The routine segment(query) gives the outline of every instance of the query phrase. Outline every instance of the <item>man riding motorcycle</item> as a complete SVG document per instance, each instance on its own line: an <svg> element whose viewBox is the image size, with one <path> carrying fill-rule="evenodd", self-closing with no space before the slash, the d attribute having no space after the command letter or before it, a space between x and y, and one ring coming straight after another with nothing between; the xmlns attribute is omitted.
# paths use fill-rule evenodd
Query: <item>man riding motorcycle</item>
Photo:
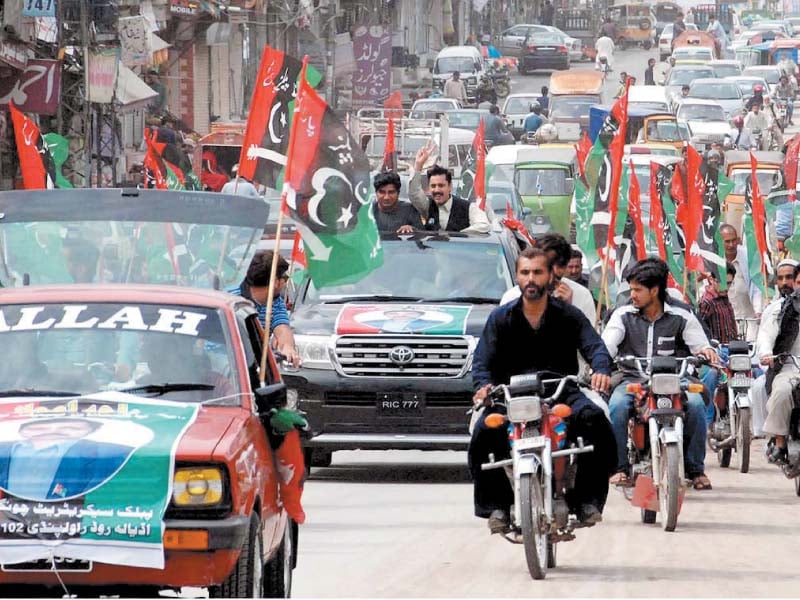
<svg viewBox="0 0 800 600"><path fill-rule="evenodd" d="M767 150L769 147L770 130L771 126L770 118L766 113L761 111L761 105L755 103L744 119L744 127L748 129L755 138L757 132L761 132L761 141L759 150Z"/></svg>
<svg viewBox="0 0 800 600"><path fill-rule="evenodd" d="M497 94L493 83L487 74L483 74L477 87L476 88L476 103L479 104L482 102L488 102L494 105L497 105Z"/></svg>
<svg viewBox="0 0 800 600"><path fill-rule="evenodd" d="M630 286L631 304L615 309L601 336L613 358L618 355L641 357L668 356L684 357L695 353L713 361L717 358L698 319L686 306L667 297L668 268L665 262L656 258L647 258L633 265L626 278ZM706 436L705 407L701 394L688 393L684 434L685 470L695 489L711 489L711 484L704 471ZM627 473L629 469L627 447L629 417L633 409L633 395L627 391L627 383L641 379L637 371L623 372L623 381L614 389L609 404L613 429L617 444L617 473L610 479L613 485L629 485Z"/></svg>
<svg viewBox="0 0 800 600"><path fill-rule="evenodd" d="M523 296L516 301L494 309L488 319L475 352L472 370L475 407L483 406L488 392L493 385L508 383L512 375L546 371L563 375L576 375L578 371L577 349L593 368L591 384L596 391L607 391L610 381L611 359L599 336L588 319L576 308L568 305L547 293L553 274L546 252L538 248L527 248L517 258L516 279ZM580 455L575 486L566 498L571 510L585 526L600 522L608 491L608 477L613 471L615 460L615 446L612 430L602 410L575 387L562 393L561 400L573 409L566 428L569 439L583 438L584 442L594 445L594 452ZM469 450L469 465L474 483L474 508L476 517L488 518L492 533L503 533L509 524L509 512L514 496L510 482L502 470L483 471L480 466L488 461L490 452L498 460L508 458L510 454L507 428L489 428L485 421L488 414L505 411L501 406L485 407L475 424Z"/></svg>
<svg viewBox="0 0 800 600"><path fill-rule="evenodd" d="M760 84L756 84L753 88L753 95L746 101L745 108L747 112L751 111L752 107L756 104L763 108L764 100L764 87Z"/></svg>

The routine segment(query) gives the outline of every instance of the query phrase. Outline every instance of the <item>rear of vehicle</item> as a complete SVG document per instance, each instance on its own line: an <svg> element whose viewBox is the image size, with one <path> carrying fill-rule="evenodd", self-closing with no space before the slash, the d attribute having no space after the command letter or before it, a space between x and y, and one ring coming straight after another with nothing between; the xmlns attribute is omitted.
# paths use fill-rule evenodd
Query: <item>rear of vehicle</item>
<svg viewBox="0 0 800 600"><path fill-rule="evenodd" d="M672 58L674 58L677 64L685 63L702 64L708 63L714 60L714 54L712 48L704 47L682 46L674 49L672 53Z"/></svg>
<svg viewBox="0 0 800 600"><path fill-rule="evenodd" d="M307 446L312 450L312 464L323 464L332 451L350 449L386 449L465 450L469 441L464 412L470 407L473 391L470 371L473 354L489 313L513 284L512 269L520 248L511 233L505 229L498 233L482 235L420 233L409 240L383 234L384 264L356 283L318 289L308 280L301 289L293 316L296 341L304 363L298 371L283 374L300 409L306 412L314 433Z"/></svg>
<svg viewBox="0 0 800 600"><path fill-rule="evenodd" d="M744 104L741 89L733 82L717 79L699 79L694 81L691 85L689 93L689 98L696 98L716 101L724 109L725 117L729 122L736 116L741 114L744 109Z"/></svg>
<svg viewBox="0 0 800 600"><path fill-rule="evenodd" d="M538 94L514 94L506 98L502 111L505 116L505 122L510 132L514 135L515 139L519 140L524 132L524 121L530 113L530 105L539 98Z"/></svg>
<svg viewBox="0 0 800 600"><path fill-rule="evenodd" d="M672 53L672 44L674 37L673 23L666 24L658 37L658 41L659 57L661 61L665 61ZM693 24L685 24L687 30L697 31L697 27Z"/></svg>
<svg viewBox="0 0 800 600"><path fill-rule="evenodd" d="M581 133L589 129L589 107L602 101L600 95L567 94L569 95L552 95L550 102L549 120L555 124L559 136L559 140L572 141L580 139Z"/></svg>
<svg viewBox="0 0 800 600"><path fill-rule="evenodd" d="M616 24L617 32L617 38L615 42L620 48L625 49L626 47L639 44L648 50L655 42L656 17L650 4L621 4L608 7L609 18Z"/></svg>
<svg viewBox="0 0 800 600"><path fill-rule="evenodd" d="M740 151L731 151L726 153L726 162L727 176L733 183L733 188L727 197L723 208L725 215L725 222L734 226L741 235L742 232L742 223L745 212L745 200L746 190L751 174L751 169L749 161L749 153ZM771 189L780 187L783 183L782 162L783 154L771 152L755 152L758 163L756 174L761 192L766 196Z"/></svg>
<svg viewBox="0 0 800 600"><path fill-rule="evenodd" d="M522 74L527 74L535 70L564 70L569 69L570 61L568 48L565 44L562 36L552 33L534 33L528 38L527 43L519 63L519 69Z"/></svg>

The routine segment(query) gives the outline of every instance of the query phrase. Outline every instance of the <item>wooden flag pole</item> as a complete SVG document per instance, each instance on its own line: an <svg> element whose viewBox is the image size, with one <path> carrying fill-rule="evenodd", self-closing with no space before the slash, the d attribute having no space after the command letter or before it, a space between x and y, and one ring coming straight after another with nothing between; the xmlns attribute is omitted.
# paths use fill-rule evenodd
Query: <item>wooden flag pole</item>
<svg viewBox="0 0 800 600"><path fill-rule="evenodd" d="M607 243L606 250L603 259L601 271L601 283L596 312L595 329L599 326L602 308L604 299L605 299L607 308L610 307L610 300L608 290L608 272L610 248L610 244Z"/></svg>
<svg viewBox="0 0 800 600"><path fill-rule="evenodd" d="M259 374L259 383L260 387L265 387L267 358L269 347L271 328L271 320L274 298L274 290L277 277L277 269L280 253L279 251L284 214L284 211L281 209L278 216L275 245L271 267L266 307L266 311L262 344L263 343ZM286 193L284 190L281 206L285 205Z"/></svg>

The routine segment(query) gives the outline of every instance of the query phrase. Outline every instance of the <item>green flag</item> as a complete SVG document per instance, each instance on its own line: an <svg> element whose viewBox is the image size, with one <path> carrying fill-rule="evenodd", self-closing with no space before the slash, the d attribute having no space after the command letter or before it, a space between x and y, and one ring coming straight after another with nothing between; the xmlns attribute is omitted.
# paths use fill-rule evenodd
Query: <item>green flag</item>
<svg viewBox="0 0 800 600"><path fill-rule="evenodd" d="M64 177L62 170L63 165L69 157L69 141L64 137L55 133L47 133L42 136L55 165L55 184L57 188L73 188L72 183Z"/></svg>

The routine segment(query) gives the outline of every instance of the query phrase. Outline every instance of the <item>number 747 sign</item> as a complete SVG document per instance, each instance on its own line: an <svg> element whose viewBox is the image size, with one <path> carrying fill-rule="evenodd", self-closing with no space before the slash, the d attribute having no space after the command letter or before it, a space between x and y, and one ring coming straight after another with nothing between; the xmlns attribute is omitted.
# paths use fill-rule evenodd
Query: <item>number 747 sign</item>
<svg viewBox="0 0 800 600"><path fill-rule="evenodd" d="M45 16L54 17L56 13L56 0L23 0L23 16L34 17L40 17Z"/></svg>

